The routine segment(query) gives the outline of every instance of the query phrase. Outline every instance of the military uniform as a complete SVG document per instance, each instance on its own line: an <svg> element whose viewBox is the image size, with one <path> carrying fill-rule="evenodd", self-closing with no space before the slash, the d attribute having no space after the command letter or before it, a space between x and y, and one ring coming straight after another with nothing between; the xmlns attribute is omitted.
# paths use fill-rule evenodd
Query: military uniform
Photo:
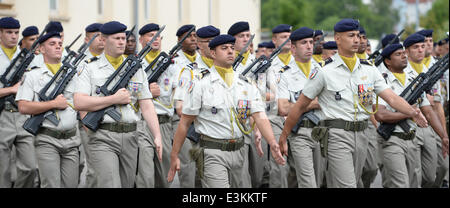
<svg viewBox="0 0 450 208"><path fill-rule="evenodd" d="M69 106L64 110L54 110L59 120L59 124L56 126L46 119L35 138L35 145L41 183L41 187L46 188L77 188L79 180L79 152L78 148L81 143L77 129L77 124L76 111ZM17 92L16 101L25 101L40 102L38 92L52 79L53 75L45 65L26 73L24 81ZM69 104L73 106L73 94L75 86L73 79L68 84L63 93Z"/></svg>

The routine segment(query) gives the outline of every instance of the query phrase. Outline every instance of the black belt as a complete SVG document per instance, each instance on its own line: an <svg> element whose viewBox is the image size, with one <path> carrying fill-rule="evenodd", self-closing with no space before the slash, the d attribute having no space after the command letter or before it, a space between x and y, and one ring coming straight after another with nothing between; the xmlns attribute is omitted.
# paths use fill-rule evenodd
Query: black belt
<svg viewBox="0 0 450 208"><path fill-rule="evenodd" d="M127 133L131 132L136 131L137 127L136 123L119 123L115 122L117 123L106 123L100 124L99 128L105 130L118 133Z"/></svg>
<svg viewBox="0 0 450 208"><path fill-rule="evenodd" d="M171 117L167 115L157 115L159 123L159 124L163 124L171 122Z"/></svg>
<svg viewBox="0 0 450 208"><path fill-rule="evenodd" d="M410 131L409 133L399 132L393 132L392 135L393 136L399 137L400 139L407 140L411 140L415 138L415 131Z"/></svg>
<svg viewBox="0 0 450 208"><path fill-rule="evenodd" d="M238 150L244 146L244 139L243 137L236 139L215 139L205 135L201 135L199 143L201 147L209 149L218 149L224 151L234 151Z"/></svg>
<svg viewBox="0 0 450 208"><path fill-rule="evenodd" d="M58 139L68 139L76 135L76 128L74 129L69 130L65 131L61 131L49 129L50 128L41 127L38 132L38 134L42 134Z"/></svg>
<svg viewBox="0 0 450 208"><path fill-rule="evenodd" d="M324 120L320 122L320 126L323 126L333 128L343 129L347 131L351 131L355 132L364 131L368 126L368 120L360 121L345 121L340 119L337 119L333 120Z"/></svg>

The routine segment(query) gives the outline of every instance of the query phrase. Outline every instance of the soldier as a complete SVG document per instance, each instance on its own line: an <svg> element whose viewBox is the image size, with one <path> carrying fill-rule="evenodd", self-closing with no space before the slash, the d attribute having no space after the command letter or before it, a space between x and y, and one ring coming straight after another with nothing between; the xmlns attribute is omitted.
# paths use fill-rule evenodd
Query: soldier
<svg viewBox="0 0 450 208"><path fill-rule="evenodd" d="M85 29L85 38L84 42L88 44L89 41L94 35L99 34L99 36L95 39L94 40L89 47L89 49L86 53L86 55L85 60L89 60L93 57L97 57L101 54L102 54L104 50L105 44L100 36L100 29L103 24L99 23L95 23L88 25Z"/></svg>
<svg viewBox="0 0 450 208"><path fill-rule="evenodd" d="M408 125L412 128L410 132L405 132L398 124L389 140L380 139L381 143L381 154L383 165L383 187L390 188L406 188L411 187L418 183L418 178L416 170L420 165L420 151L415 134L417 126L424 127L428 125L423 118L409 117L404 114L397 112L392 112L392 108L383 100L380 100L378 111L375 115L378 121L382 122L391 123L398 122L408 117ZM384 75L386 81L391 88L396 94L400 94L411 82L416 77L412 71L404 72L404 70L407 66L407 59L405 50L401 44L394 44L384 49L382 53L384 62L390 71ZM448 137L444 130L424 93L418 104L422 113L418 115L421 117L425 116L430 122L431 126L438 131L441 136L447 141L447 144L444 155L448 153ZM413 120L417 123L412 122Z"/></svg>
<svg viewBox="0 0 450 208"><path fill-rule="evenodd" d="M272 41L268 41L267 44L266 50L264 55L267 57L269 57L275 49L275 46L273 42Z"/></svg>
<svg viewBox="0 0 450 208"><path fill-rule="evenodd" d="M382 48L383 50L392 39L396 38L394 41L393 44L397 44L400 43L399 39L397 38L396 37L396 34L389 34L382 38L381 42L382 46ZM384 73L389 72L389 71L385 65L383 61L378 67L378 70L382 73Z"/></svg>
<svg viewBox="0 0 450 208"><path fill-rule="evenodd" d="M322 64L325 59L322 59L323 47L324 42L323 40L321 41L319 40L323 37L323 33L322 30L315 30L314 35L314 48L313 53L314 53L312 57L313 57L313 62L317 63L318 64Z"/></svg>
<svg viewBox="0 0 450 208"><path fill-rule="evenodd" d="M103 96L99 90L99 87L104 85L105 82L122 63L124 58L123 55L126 43L126 36L125 34L126 26L116 21L112 21L104 24L100 29L105 46L104 53L95 61L90 62L79 69L79 74L76 81L76 89L74 95L74 100L75 108L80 111L90 112L99 110L113 105L121 115L121 121L117 122L108 115L104 115L104 119L96 132L88 131L89 140L88 146L90 157L97 181L97 187L117 187L130 188L134 186L136 174L138 144L136 136L137 123L140 119L141 112L155 139L156 151L159 158L162 152L160 130L153 104L150 99L152 98L146 77L145 72L141 69L133 76L128 85L127 89L122 88L113 95L107 96ZM134 102L139 103L139 108L136 109ZM86 115L80 114L82 118Z"/></svg>
<svg viewBox="0 0 450 208"><path fill-rule="evenodd" d="M365 29L364 29L361 25L359 29L360 33L360 45L357 53L355 54L357 55L359 59L367 59L368 56L366 52L368 40L367 38Z"/></svg>
<svg viewBox="0 0 450 208"><path fill-rule="evenodd" d="M322 60L327 60L329 58L333 56L337 53L337 46L335 41L329 41L323 44Z"/></svg>
<svg viewBox="0 0 450 208"><path fill-rule="evenodd" d="M320 68L320 65L311 61L313 53L314 41L313 42L314 30L306 27L295 30L290 36L291 42L291 48L296 64L281 74L281 80L279 86L279 91L278 104L280 116L287 116L290 109L296 101L312 72L314 72ZM317 142L311 138L311 131L315 124L310 120L305 118L302 122L301 128L289 137L289 147L291 156L294 161L298 185L298 188L317 188L314 166L313 159L315 151L320 150ZM313 114L315 109L320 107L316 99L309 108Z"/></svg>
<svg viewBox="0 0 450 208"><path fill-rule="evenodd" d="M327 187L356 187L359 180L366 157L368 142L365 132L370 113L367 109L372 105L373 92L384 99L397 110L409 116L416 116L419 112L389 89L380 73L375 70L372 65L357 58L355 54L359 47L359 22L352 19L343 19L336 24L334 28L335 33L334 38L338 46L338 54L332 57L332 61L313 73L303 89L299 99L289 112L280 140L280 147L285 155L288 151L287 144L287 138L298 119L305 112L313 99L317 97L321 108L319 114L323 120L312 132L312 137L320 141L328 160L327 177Z"/></svg>
<svg viewBox="0 0 450 208"><path fill-rule="evenodd" d="M52 21L47 24L46 33L55 32L56 32L60 33L61 39L64 45L64 31L61 22L57 21ZM31 63L30 66L31 67L37 66L40 67L44 65L45 65L43 57L44 56L40 54L36 56L35 57ZM68 53L64 47L63 49L62 56L62 61Z"/></svg>
<svg viewBox="0 0 450 208"><path fill-rule="evenodd" d="M372 54L372 50L371 46L370 41L367 41L367 47L365 53L368 55Z"/></svg>
<svg viewBox="0 0 450 208"><path fill-rule="evenodd" d="M242 51L250 39L251 35L250 30L249 23L244 21L234 23L228 30L228 35L230 35L236 38L235 48L235 52L236 56ZM250 53L250 48L247 48L247 51L244 52L243 57L244 57L241 63L237 69L236 70L237 73L241 73L247 66L251 64L251 63L255 58L255 56Z"/></svg>
<svg viewBox="0 0 450 208"><path fill-rule="evenodd" d="M12 188L10 166L16 167L10 163L11 153L11 149L14 144L16 149L17 171L17 178L14 184L14 187L33 187L33 183L36 176L36 166L33 139L32 135L23 129L22 126L25 121L29 116L20 114L18 110L13 103L6 102L3 110L0 114L0 187L7 188ZM0 75L3 75L13 59L20 53L17 46L20 25L19 21L11 17L5 17L0 19L0 43L1 47L0 54ZM0 83L0 98L16 94L20 84L20 82L15 85L10 87L5 87Z"/></svg>
<svg viewBox="0 0 450 208"><path fill-rule="evenodd" d="M138 188L155 188L155 160L159 165L157 169L158 172L161 176L168 173L170 162L170 152L172 140L172 123L171 119L174 113L174 107L172 97L174 86L177 83L174 81L176 72L174 68L169 68L163 72L156 82L150 84L150 91L153 96L153 104L158 117L159 125L162 138L163 149L165 150L162 154L162 160L158 160L155 150L154 137L144 120L138 121L139 143L138 174L136 184ZM154 36L160 29L159 25L151 23L142 27L139 31L139 42L143 48ZM142 64L142 68L145 69L157 58L161 50L162 37L157 37L152 44L152 49L146 56ZM164 177L158 177L157 180L161 183L165 183ZM147 78L152 72L153 68L147 71Z"/></svg>
<svg viewBox="0 0 450 208"><path fill-rule="evenodd" d="M202 79L194 84L189 90L189 94L183 106L183 112L178 129L175 135L173 148L171 154L171 167L168 177L168 181L172 181L176 172L180 170L180 163L178 154L183 143L189 126L194 122L196 132L200 134L199 146L191 154L196 161L203 188L229 188L231 183L229 179L233 173L238 175L242 173L243 163L245 155L242 149L244 142L243 134L250 133L242 127L247 123L251 115L270 145L272 153L277 162L282 165L285 161L280 154L278 146L272 134L270 126L264 112L264 107L260 96L256 88L242 80L238 76L232 69L232 64L234 60L234 50L233 45L235 38L229 35L220 35L213 39L209 44L214 61L214 65L210 71L206 72Z"/></svg>
<svg viewBox="0 0 450 208"><path fill-rule="evenodd" d="M25 48L29 50L31 50L31 48L32 44L36 41L39 35L39 31L37 27L35 26L30 26L26 28L22 31L22 34L23 38L20 42L21 44L21 49Z"/></svg>
<svg viewBox="0 0 450 208"><path fill-rule="evenodd" d="M261 42L263 43L259 43L258 46L257 50L256 51L255 58L259 58L260 56L265 54L267 43L268 42Z"/></svg>
<svg viewBox="0 0 450 208"><path fill-rule="evenodd" d="M62 48L62 41L59 32L50 32L43 36L39 41L41 54L43 55L45 65L33 69L25 75L25 78L17 93L16 99L20 113L27 115L36 115L54 110L60 124L56 125L45 119L43 124L35 138L35 146L41 184L42 188L77 188L79 180L79 152L78 148L81 143L80 139L77 133L77 124L76 111L71 107L73 98L74 86L74 82L70 81L62 94L55 99L50 101L41 102L38 93L41 91L57 72L61 66Z"/></svg>
<svg viewBox="0 0 450 208"><path fill-rule="evenodd" d="M137 41L135 36L133 32L132 34L131 31L126 31L126 35L129 35L129 33L131 33L129 37L127 41L126 47L124 55L128 56L136 53Z"/></svg>

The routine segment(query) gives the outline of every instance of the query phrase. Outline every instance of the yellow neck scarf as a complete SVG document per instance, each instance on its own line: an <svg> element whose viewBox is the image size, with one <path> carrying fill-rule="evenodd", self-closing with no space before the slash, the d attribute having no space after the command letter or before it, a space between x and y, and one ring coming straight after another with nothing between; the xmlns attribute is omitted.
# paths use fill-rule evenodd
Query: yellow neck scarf
<svg viewBox="0 0 450 208"><path fill-rule="evenodd" d="M429 56L424 58L422 62L424 64L426 64L424 65L428 68L430 64L431 60L431 55Z"/></svg>
<svg viewBox="0 0 450 208"><path fill-rule="evenodd" d="M367 59L366 53L356 53L356 56L360 59Z"/></svg>
<svg viewBox="0 0 450 208"><path fill-rule="evenodd" d="M318 63L320 63L324 60L323 59L321 54L316 54L312 56L314 60Z"/></svg>
<svg viewBox="0 0 450 208"><path fill-rule="evenodd" d="M416 63L412 61L409 61L409 62L414 70L418 73L419 73L419 74L423 72L423 62L419 63Z"/></svg>
<svg viewBox="0 0 450 208"><path fill-rule="evenodd" d="M201 58L203 61L208 67L209 68L211 68L213 64L214 61L212 61L214 60L203 56L201 56Z"/></svg>
<svg viewBox="0 0 450 208"><path fill-rule="evenodd" d="M184 52L183 52L187 59L192 63L194 63L196 59L197 53L196 53L192 56Z"/></svg>
<svg viewBox="0 0 450 208"><path fill-rule="evenodd" d="M153 62L155 59L160 53L160 51L158 50L151 50L145 57L146 60L149 64Z"/></svg>
<svg viewBox="0 0 450 208"><path fill-rule="evenodd" d="M99 54L96 54L91 51L90 50L91 55L95 57L99 56Z"/></svg>
<svg viewBox="0 0 450 208"><path fill-rule="evenodd" d="M7 48L2 45L1 46L2 49L9 59L10 60L12 60L13 56L17 49L17 46L15 46L12 48Z"/></svg>
<svg viewBox="0 0 450 208"><path fill-rule="evenodd" d="M110 64L112 65L114 69L116 69L122 64L123 60L123 56L120 56L116 58L110 56L106 54L105 55L105 56Z"/></svg>
<svg viewBox="0 0 450 208"><path fill-rule="evenodd" d="M250 52L250 50L246 50L248 51L243 54L243 59L241 63L244 65L246 64L246 62L248 59ZM240 51L235 51L235 57L237 57L239 55Z"/></svg>
<svg viewBox="0 0 450 208"><path fill-rule="evenodd" d="M397 79L398 80L400 81L403 86L405 85L406 75L406 73L393 73L393 74Z"/></svg>
<svg viewBox="0 0 450 208"><path fill-rule="evenodd" d="M279 59L283 62L284 65L288 65L291 59L291 52L287 53L281 54L278 55Z"/></svg>
<svg viewBox="0 0 450 208"><path fill-rule="evenodd" d="M311 69L311 61L306 62L308 63L304 63L297 61L296 62L297 65L305 75L308 79Z"/></svg>
<svg viewBox="0 0 450 208"><path fill-rule="evenodd" d="M45 63L47 67L53 74L54 75L55 75L61 66L61 63L55 64L49 64Z"/></svg>
<svg viewBox="0 0 450 208"><path fill-rule="evenodd" d="M228 68L223 68L215 65L215 68L216 70L228 86L229 88L232 85L234 74L233 68L232 67Z"/></svg>
<svg viewBox="0 0 450 208"><path fill-rule="evenodd" d="M352 73L353 70L357 60L357 56L355 54L352 58L348 58L344 56L339 55Z"/></svg>

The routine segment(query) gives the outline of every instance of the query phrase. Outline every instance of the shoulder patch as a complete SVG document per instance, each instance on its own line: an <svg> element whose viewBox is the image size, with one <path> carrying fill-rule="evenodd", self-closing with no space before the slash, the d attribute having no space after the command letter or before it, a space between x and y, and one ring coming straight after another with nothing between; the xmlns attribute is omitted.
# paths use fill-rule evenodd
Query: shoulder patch
<svg viewBox="0 0 450 208"><path fill-rule="evenodd" d="M97 57L93 57L84 61L89 64L89 63L94 62L100 59Z"/></svg>
<svg viewBox="0 0 450 208"><path fill-rule="evenodd" d="M327 58L327 59L323 61L321 66L323 67L324 66L334 61L333 60L332 58Z"/></svg>
<svg viewBox="0 0 450 208"><path fill-rule="evenodd" d="M283 67L279 70L279 73L284 73L286 71L290 69L291 68L287 65Z"/></svg>
<svg viewBox="0 0 450 208"><path fill-rule="evenodd" d="M313 72L312 71L309 77L310 80L314 79L317 74L317 73L320 71L315 68Z"/></svg>
<svg viewBox="0 0 450 208"><path fill-rule="evenodd" d="M364 59L360 59L360 63L363 64L373 66L374 65L370 60Z"/></svg>

